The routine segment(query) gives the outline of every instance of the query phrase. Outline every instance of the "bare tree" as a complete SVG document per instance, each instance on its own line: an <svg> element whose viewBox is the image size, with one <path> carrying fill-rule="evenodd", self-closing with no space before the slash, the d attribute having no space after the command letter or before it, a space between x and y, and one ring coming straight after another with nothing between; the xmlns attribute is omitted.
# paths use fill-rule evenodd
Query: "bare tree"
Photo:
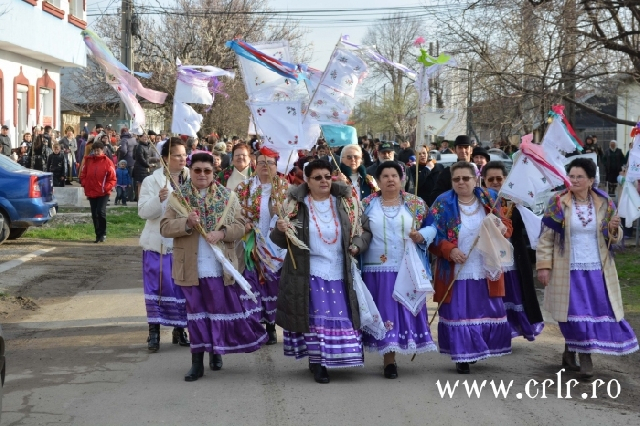
<svg viewBox="0 0 640 426"><path fill-rule="evenodd" d="M207 106L195 106L204 116L202 133L215 131L219 134L245 134L248 127L250 111L245 104L246 96L235 54L224 46L225 42L237 37L250 41L268 41L284 39L288 40L297 59L304 60L310 55L307 46L303 44L303 33L295 21L274 18L269 12L267 0L179 0L170 7L159 3L137 6L136 12L141 13L139 35L134 41L135 70L152 73L152 78L143 81L144 86L170 94L163 106L170 117L176 78L176 57L186 64L209 65L236 71L236 80L223 79L225 93L229 95L226 99L219 95L211 111L206 112ZM118 56L121 32L112 30L120 25L120 15L111 15L97 21L96 31L106 42L114 54ZM89 82L95 87L95 81L88 77Z"/></svg>

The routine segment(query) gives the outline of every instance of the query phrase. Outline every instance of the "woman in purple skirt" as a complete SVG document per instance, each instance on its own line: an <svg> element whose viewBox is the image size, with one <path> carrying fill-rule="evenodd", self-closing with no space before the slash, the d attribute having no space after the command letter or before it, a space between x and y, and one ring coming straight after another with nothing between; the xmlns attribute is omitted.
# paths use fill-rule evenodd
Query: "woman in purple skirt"
<svg viewBox="0 0 640 426"><path fill-rule="evenodd" d="M507 314L507 318L511 327L512 338L522 336L529 341L534 341L536 336L540 334L544 327L544 323L537 296L533 278L533 270L524 236L524 224L519 210L513 205L503 199L501 200L503 217L511 221L513 229L512 237L510 238L514 251L514 266L504 270L505 294L503 300ZM498 161L491 161L482 167L482 174L484 182L487 187L499 192L508 174L503 163Z"/></svg>
<svg viewBox="0 0 640 426"><path fill-rule="evenodd" d="M229 190L213 182L213 156L209 153L192 154L191 179L179 188L180 197L173 194L169 199L167 208L160 225L160 233L167 238L173 238L173 264L172 275L177 285L181 286L186 299L187 321L191 341L192 365L184 381L195 381L204 374L204 352L210 353L210 367L218 371L222 366L221 354L255 352L266 342L267 336L259 321L245 309L240 296L245 293L223 267L211 246L216 245L232 264L237 264L235 242L244 235L244 223L237 197ZM202 236L195 227L202 227L207 237ZM186 204L192 209L189 214Z"/></svg>
<svg viewBox="0 0 640 426"><path fill-rule="evenodd" d="M580 371L580 377L587 378L594 376L591 354L624 355L637 351L639 347L634 331L624 319L623 306L617 272L612 254L607 247L620 241L623 236L615 206L607 194L594 185L597 167L591 159L577 158L569 164L570 189L554 195L549 201L543 217L543 230L537 248L537 262L538 278L545 287L544 307L558 323L566 342L561 364L571 370ZM577 351L580 365L576 365L575 355Z"/></svg>
<svg viewBox="0 0 640 426"><path fill-rule="evenodd" d="M486 271L482 255L478 250L471 250L483 220L490 212L500 218L500 205L496 201L497 194L492 190L476 187L475 165L462 161L451 166L452 185L453 189L441 194L430 208L427 223L435 226L437 230L436 239L430 250L439 257L436 264L434 302L442 302L439 312L438 339L440 353L449 355L456 364L458 374L470 374L470 364L483 359L511 354L511 329L502 299L505 295L503 271ZM449 293L446 289L455 277L455 281ZM507 225L506 237L511 237L511 231Z"/></svg>
<svg viewBox="0 0 640 426"><path fill-rule="evenodd" d="M155 352L160 348L160 325L174 327L172 343L188 347L190 343L184 330L187 325L187 317L184 294L171 277L173 240L160 236L160 222L163 212L163 203L175 189L174 184L166 177L164 169L160 168L142 182L138 202L138 215L146 221L139 242L143 249L142 267L145 302L149 327L148 349ZM188 180L188 170L186 166L186 155L184 143L180 138L171 138L170 142L165 143L161 153L173 179L178 186Z"/></svg>
<svg viewBox="0 0 640 426"><path fill-rule="evenodd" d="M351 188L342 182L332 182L331 165L325 160L315 160L308 164L304 172L307 182L291 189L285 207L290 214L286 219L278 219L276 228L271 232L271 240L281 248L290 247L283 266L278 295L276 321L284 330L284 354L298 358L309 357L309 368L313 371L315 381L319 383L329 383L328 368L338 368L364 366L358 300L353 286L350 255L354 256L367 249L371 237L366 216L359 216L357 197L353 196ZM297 229L297 237L291 233ZM292 235L300 241L295 241Z"/></svg>
<svg viewBox="0 0 640 426"><path fill-rule="evenodd" d="M411 310L394 298L394 292L399 269L402 263L408 238L423 246L423 250L429 245L435 236L435 230L432 226L416 232L416 223L421 226L426 215L426 206L421 199L403 191L401 181L402 169L396 162L388 161L379 165L376 172L376 177L380 190L362 201L364 211L368 218L373 237L368 250L363 256L363 280L372 295L387 330L384 339L379 340L368 334L364 333L363 344L368 350L383 355L384 376L390 380L398 377L395 353L406 355L436 351L427 322L426 292L414 292L413 296L416 300L416 305L411 304Z"/></svg>
<svg viewBox="0 0 640 426"><path fill-rule="evenodd" d="M241 183L236 190L245 220L245 250L244 257L247 261L244 274L245 278L250 282L260 297L261 308L258 313L260 320L265 323L269 338L266 345L277 344L276 317L278 286L282 264L287 251L278 247L270 240L270 230L275 223L274 218L276 214L276 200L283 202L286 198L288 187L288 182L277 176L277 167L278 153L263 146L256 154L256 176L250 178ZM251 309L254 303L250 300L245 300Z"/></svg>

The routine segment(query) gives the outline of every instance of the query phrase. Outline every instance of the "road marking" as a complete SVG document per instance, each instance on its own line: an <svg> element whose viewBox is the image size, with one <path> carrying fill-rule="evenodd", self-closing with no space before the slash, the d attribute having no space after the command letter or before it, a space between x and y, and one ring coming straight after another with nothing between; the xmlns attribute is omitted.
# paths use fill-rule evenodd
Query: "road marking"
<svg viewBox="0 0 640 426"><path fill-rule="evenodd" d="M56 248L48 248L46 249L40 249L32 253L23 256L19 258L8 261L0 264L0 273L4 272L20 265L34 258L51 251Z"/></svg>

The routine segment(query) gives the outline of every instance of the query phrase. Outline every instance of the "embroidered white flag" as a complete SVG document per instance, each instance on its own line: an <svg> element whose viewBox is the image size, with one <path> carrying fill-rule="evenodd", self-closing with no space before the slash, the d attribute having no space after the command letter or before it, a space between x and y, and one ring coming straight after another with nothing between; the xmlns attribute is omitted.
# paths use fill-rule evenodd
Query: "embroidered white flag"
<svg viewBox="0 0 640 426"><path fill-rule="evenodd" d="M618 214L620 217L625 219L625 225L627 228L631 228L634 220L640 218L640 196L636 187L636 184L628 179L625 180L618 205Z"/></svg>
<svg viewBox="0 0 640 426"><path fill-rule="evenodd" d="M523 204L531 208L535 207L536 195L544 191L549 190L554 188L545 175L535 166L534 162L525 155L518 151L514 157L514 164L506 180L500 190L501 194L519 204Z"/></svg>
<svg viewBox="0 0 640 426"><path fill-rule="evenodd" d="M175 89L174 100L179 102L204 104L209 105L213 103L213 96L210 92L208 86L208 81L193 78L191 83L187 83L181 80L179 75Z"/></svg>
<svg viewBox="0 0 640 426"><path fill-rule="evenodd" d="M530 210L519 204L514 205L519 211L523 221L530 243L531 248L535 250L537 246L541 229L542 221L541 223L542 217L536 215Z"/></svg>
<svg viewBox="0 0 640 426"><path fill-rule="evenodd" d="M264 101L293 100L297 84L282 76L270 70L262 65L237 55L240 64L246 91L250 101ZM290 56L289 45L287 40L274 41L276 42L251 44L256 50L273 57L281 61L290 62Z"/></svg>
<svg viewBox="0 0 640 426"><path fill-rule="evenodd" d="M628 167L626 177L627 180L635 181L640 179L640 135L634 136L633 147L629 152Z"/></svg>
<svg viewBox="0 0 640 426"><path fill-rule="evenodd" d="M193 137L197 136L197 132L201 126L203 118L201 114L198 114L190 105L180 102L173 102L173 116L171 130L174 133L187 135Z"/></svg>

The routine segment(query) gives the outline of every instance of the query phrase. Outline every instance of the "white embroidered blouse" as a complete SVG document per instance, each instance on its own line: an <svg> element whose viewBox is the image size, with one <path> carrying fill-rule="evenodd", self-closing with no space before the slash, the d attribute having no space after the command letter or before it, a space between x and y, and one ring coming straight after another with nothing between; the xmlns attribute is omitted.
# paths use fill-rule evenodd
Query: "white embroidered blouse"
<svg viewBox="0 0 640 426"><path fill-rule="evenodd" d="M459 273L456 278L459 280L481 280L486 278L482 257L478 250L470 251L474 241L479 232L483 220L486 216L485 210L476 198L474 205L469 206L459 205L461 222L458 239L458 248L468 257L465 263L455 265L455 273Z"/></svg>
<svg viewBox="0 0 640 426"><path fill-rule="evenodd" d="M329 199L322 201L313 201L313 212L316 218L315 222L311 215L310 200L308 196L303 200L309 209L309 237L310 259L310 274L326 280L343 280L344 276L343 272L344 254L342 250L341 237L341 230L337 208L337 201L336 197L330 196L333 203L333 214L330 208L331 204ZM328 244L324 241L333 241L336 236L336 221L338 234L336 242L332 244ZM322 239L320 236L321 231Z"/></svg>
<svg viewBox="0 0 640 426"><path fill-rule="evenodd" d="M597 225L595 208L592 205L591 217L594 219L584 227L578 215L578 208L583 218L589 218L589 206L585 205L574 205L572 209L572 215L570 221L570 245L571 257L570 270L601 270L602 268L597 239L598 226Z"/></svg>

